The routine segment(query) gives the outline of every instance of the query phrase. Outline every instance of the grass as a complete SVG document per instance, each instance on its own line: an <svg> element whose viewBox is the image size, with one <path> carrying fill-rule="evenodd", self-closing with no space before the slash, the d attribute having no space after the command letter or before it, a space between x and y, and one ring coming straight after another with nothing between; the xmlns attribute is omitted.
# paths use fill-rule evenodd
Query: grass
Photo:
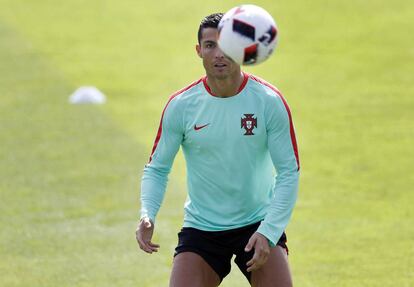
<svg viewBox="0 0 414 287"><path fill-rule="evenodd" d="M163 106L170 94L203 74L201 64L194 51L195 35L198 23L205 14L226 10L239 3L171 1L162 4L131 1L70 1L59 3L44 0L33 2L0 0L0 179L0 286L166 286L171 266L171 258L182 219L182 207L185 196L185 167L181 154L177 157L165 200L157 220L156 240L162 245L159 255L148 256L137 251L134 232L139 206L139 178L150 151ZM409 1L318 1L256 1L274 15L281 31L279 46L275 55L267 63L247 70L277 84L289 101L297 130L302 169L300 195L288 232L291 264L296 286L322 287L327 286L410 286L414 280L413 265L414 213L410 207L413 200L413 121L413 41L408 28L413 25L413 4ZM67 103L68 95L81 85L95 85L109 97L105 106L72 106ZM227 277L221 286L248 286L239 271Z"/></svg>

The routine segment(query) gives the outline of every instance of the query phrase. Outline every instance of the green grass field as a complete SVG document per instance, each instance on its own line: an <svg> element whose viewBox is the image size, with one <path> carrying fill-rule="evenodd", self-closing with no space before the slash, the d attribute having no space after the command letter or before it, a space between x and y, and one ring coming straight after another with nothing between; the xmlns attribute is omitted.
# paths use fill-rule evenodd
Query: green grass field
<svg viewBox="0 0 414 287"><path fill-rule="evenodd" d="M139 185L141 173L152 146L162 109L170 94L203 75L201 63L194 51L198 23L205 14L227 10L242 1L168 1L164 2L73 0L63 2L50 0L28 1L0 0L0 286L131 286L154 287L167 286L176 236L182 222L182 209L185 197L185 167L181 152L177 157L164 203L157 219L155 240L162 245L159 253L151 256L138 251L134 235L139 208ZM411 0L289 1L255 1L273 14L279 25L280 41L276 54L265 64L247 70L273 83L283 92L291 107L296 127L302 167L299 201L288 229L291 264L296 287L414 286L414 175L414 85L414 42L411 32L414 22L414 4ZM81 85L95 85L107 95L108 103L102 106L75 106L67 104L68 96ZM227 287L249 286L235 267L222 286Z"/></svg>

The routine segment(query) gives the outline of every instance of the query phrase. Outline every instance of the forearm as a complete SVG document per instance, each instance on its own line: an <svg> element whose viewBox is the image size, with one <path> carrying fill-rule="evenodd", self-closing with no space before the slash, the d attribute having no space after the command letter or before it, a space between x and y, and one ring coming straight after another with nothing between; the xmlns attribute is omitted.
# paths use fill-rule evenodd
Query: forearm
<svg viewBox="0 0 414 287"><path fill-rule="evenodd" d="M275 187L275 194L268 208L266 216L257 231L267 237L272 246L276 245L280 237L285 230L291 217L296 202L298 191L299 172L296 170L290 170L278 175Z"/></svg>
<svg viewBox="0 0 414 287"><path fill-rule="evenodd" d="M150 218L154 222L159 209L163 200L166 188L168 177L169 170L162 170L147 166L144 170L144 172L141 183L141 209L140 214L141 218L146 217Z"/></svg>

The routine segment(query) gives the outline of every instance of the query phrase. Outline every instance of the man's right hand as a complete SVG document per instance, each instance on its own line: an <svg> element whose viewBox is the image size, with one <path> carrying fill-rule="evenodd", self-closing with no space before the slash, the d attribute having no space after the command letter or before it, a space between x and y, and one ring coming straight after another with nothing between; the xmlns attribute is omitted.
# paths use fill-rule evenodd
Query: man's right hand
<svg viewBox="0 0 414 287"><path fill-rule="evenodd" d="M140 221L136 230L136 239L140 248L144 251L151 254L151 253L156 252L158 251L159 245L151 242L152 237L154 229L154 225L150 220L149 218L145 217L140 220Z"/></svg>

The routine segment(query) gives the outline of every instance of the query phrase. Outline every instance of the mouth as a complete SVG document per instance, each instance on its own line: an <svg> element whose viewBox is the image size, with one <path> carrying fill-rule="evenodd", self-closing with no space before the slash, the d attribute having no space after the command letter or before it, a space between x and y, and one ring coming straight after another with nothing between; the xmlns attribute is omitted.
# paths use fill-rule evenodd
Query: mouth
<svg viewBox="0 0 414 287"><path fill-rule="evenodd" d="M225 63L216 63L215 62L214 67L218 68L222 68L227 67L227 64Z"/></svg>

